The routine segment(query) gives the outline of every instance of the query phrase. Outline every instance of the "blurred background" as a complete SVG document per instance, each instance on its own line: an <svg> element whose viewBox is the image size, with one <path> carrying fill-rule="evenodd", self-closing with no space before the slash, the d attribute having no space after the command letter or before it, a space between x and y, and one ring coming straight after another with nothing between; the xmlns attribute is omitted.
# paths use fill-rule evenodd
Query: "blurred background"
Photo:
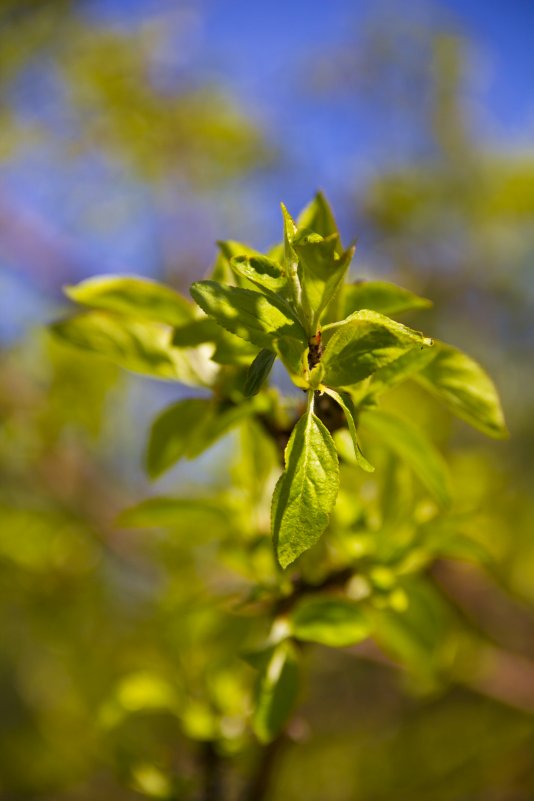
<svg viewBox="0 0 534 801"><path fill-rule="evenodd" d="M181 389L119 374L113 367L60 346L45 334L45 325L66 311L61 286L103 273L133 273L164 280L183 292L212 265L218 239L236 239L262 249L281 239L280 200L296 215L319 188L333 204L346 243L358 240L352 277L379 277L397 282L435 301L423 324L426 331L462 348L486 366L500 390L512 439L495 445L460 424L439 435L473 507L482 511L477 522L496 559L491 579L469 567L443 579L455 583L463 617L478 627L502 655L498 675L473 687L452 685L438 693L406 692L405 680L390 668L320 648L306 690L301 743L281 758L272 799L530 801L534 796L534 177L534 7L529 0L500 4L463 0L406 3L344 0L255 3L233 0L0 0L0 799L191 798L195 773L175 717L160 712L180 656L179 579L190 563L161 539L119 531L112 524L116 512L137 498L188 483L217 482L228 452L222 447L149 489L141 468L146 431L155 412L179 394ZM107 701L124 675L138 676L123 688L123 707L134 712L147 666L166 680L149 686L153 712L110 728ZM157 765L172 763L177 777L172 793Z"/></svg>

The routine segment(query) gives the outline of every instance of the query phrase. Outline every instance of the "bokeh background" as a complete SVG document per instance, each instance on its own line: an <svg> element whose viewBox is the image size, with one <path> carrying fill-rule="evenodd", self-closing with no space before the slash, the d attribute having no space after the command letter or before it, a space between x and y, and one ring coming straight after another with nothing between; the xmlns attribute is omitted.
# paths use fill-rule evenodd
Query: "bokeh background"
<svg viewBox="0 0 534 801"><path fill-rule="evenodd" d="M195 769L174 716L157 712L130 716L122 728L106 726L106 705L122 676L135 672L139 683L123 688L123 707L134 713L146 666L171 680L180 649L178 584L189 563L161 539L120 531L112 524L117 511L147 493L218 480L228 457L228 442L150 488L142 474L142 452L150 418L181 390L132 377L53 342L44 329L67 309L60 287L98 273L134 273L167 281L182 291L207 271L216 254L216 239L238 239L261 249L280 239L280 200L295 214L321 188L333 204L346 243L357 238L353 277L386 277L435 300L424 329L462 348L483 363L499 386L512 438L494 445L461 424L441 435L496 559L490 576L473 568L442 568L444 586L453 587L460 613L499 654L498 670L467 687L454 684L438 692L411 685L393 668L320 648L307 687L298 743L279 760L272 799L342 800L529 801L534 797L534 194L534 5L528 0L499 4L466 0L409 3L339 0L256 3L243 0L0 0L0 798L81 801L87 799L190 798L195 789ZM169 686L164 682L149 689L156 711ZM177 779L170 790L160 764L173 764Z"/></svg>

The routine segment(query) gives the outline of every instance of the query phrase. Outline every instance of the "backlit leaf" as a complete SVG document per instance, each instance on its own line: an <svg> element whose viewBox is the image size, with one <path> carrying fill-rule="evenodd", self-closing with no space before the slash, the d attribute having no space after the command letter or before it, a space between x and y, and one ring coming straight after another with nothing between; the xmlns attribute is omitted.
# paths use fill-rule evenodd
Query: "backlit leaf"
<svg viewBox="0 0 534 801"><path fill-rule="evenodd" d="M324 329L326 345L322 360L324 371L323 384L336 388L343 388L352 386L401 356L411 349L428 347L432 343L420 333L375 312L363 310L352 315L340 324Z"/></svg>
<svg viewBox="0 0 534 801"><path fill-rule="evenodd" d="M489 436L496 438L506 438L508 434L501 405L496 388L489 376L478 363L465 354L449 345L439 342L435 344L437 350L436 357L424 369L416 374L415 378L421 385L444 401L452 412Z"/></svg>
<svg viewBox="0 0 534 801"><path fill-rule="evenodd" d="M344 288L344 315L347 316L356 311L364 309L375 311L385 315L390 315L409 310L432 307L432 301L416 295L410 291L385 281L359 281Z"/></svg>
<svg viewBox="0 0 534 801"><path fill-rule="evenodd" d="M65 293L75 302L94 308L132 316L138 319L165 323L169 325L180 325L190 320L193 315L193 306L179 294L165 285L140 277L106 275L88 279L75 286L65 287Z"/></svg>
<svg viewBox="0 0 534 801"><path fill-rule="evenodd" d="M241 288L225 286L212 281L195 282L191 288L192 296L205 313L213 317L222 327L261 348L272 349L274 339L285 336L306 342L305 332L285 302L273 295L267 296L261 293Z"/></svg>

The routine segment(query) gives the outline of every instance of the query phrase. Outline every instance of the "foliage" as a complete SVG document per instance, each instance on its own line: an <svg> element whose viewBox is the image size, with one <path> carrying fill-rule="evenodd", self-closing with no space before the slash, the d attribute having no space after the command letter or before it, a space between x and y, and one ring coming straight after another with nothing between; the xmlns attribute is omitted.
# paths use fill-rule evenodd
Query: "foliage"
<svg viewBox="0 0 534 801"><path fill-rule="evenodd" d="M429 306L429 301L384 281L345 283L353 249L343 249L332 212L323 196L318 194L295 222L283 207L284 240L265 256L235 242L223 243L211 278L192 284L193 304L162 285L131 278L95 278L69 289L68 295L87 309L52 326L57 338L141 374L198 388L198 396L179 399L157 417L150 432L146 463L150 476L159 476L183 458L194 459L234 428L240 437L227 484L211 494L153 497L122 513L120 526L176 530L185 564L195 564L195 578L180 588L179 615L188 634L181 637L180 692L147 675L123 679L104 717L112 728L129 715L161 705L179 720L184 736L210 745L204 753L212 769L219 759L249 753L254 735L267 750L283 739L299 696L308 642L341 649L362 643L382 649L417 678L419 685L437 689L471 661L476 637L460 622L428 570L441 555L481 561L491 557L478 539L465 534L448 467L429 431L391 408L389 399L408 389L425 404L421 389L440 399L454 413L492 437L503 438L507 432L496 390L484 370L466 355L387 316ZM210 578L215 563L229 573L228 588L213 589ZM282 393L276 359L285 367L294 389ZM163 776L159 785L161 797L171 797Z"/></svg>

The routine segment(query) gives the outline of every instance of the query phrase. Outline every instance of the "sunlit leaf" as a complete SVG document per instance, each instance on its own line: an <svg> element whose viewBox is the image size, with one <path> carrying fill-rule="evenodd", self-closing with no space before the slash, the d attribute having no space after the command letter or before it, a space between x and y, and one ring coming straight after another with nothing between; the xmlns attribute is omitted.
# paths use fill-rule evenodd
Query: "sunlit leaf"
<svg viewBox="0 0 534 801"><path fill-rule="evenodd" d="M262 293L240 288L225 286L212 281L195 282L191 288L192 296L205 313L213 317L223 328L262 348L272 349L274 339L284 336L306 342L304 329L292 314L288 306L274 295L267 296Z"/></svg>
<svg viewBox="0 0 534 801"><path fill-rule="evenodd" d="M491 379L478 363L457 349L443 343L436 343L437 353L435 358L421 371L416 374L416 380L428 390L442 399L453 413L484 433L495 438L506 438L508 433L497 391Z"/></svg>
<svg viewBox="0 0 534 801"><path fill-rule="evenodd" d="M363 280L346 286L344 292L344 317L356 311L365 309L375 311L385 315L390 315L409 310L427 308L432 307L432 301L416 295L410 291L385 281L367 281Z"/></svg>
<svg viewBox="0 0 534 801"><path fill-rule="evenodd" d="M172 326L184 324L193 317L193 306L179 294L165 285L140 277L106 275L88 279L75 286L65 287L65 293L75 302L94 308L132 316L138 319L164 323Z"/></svg>
<svg viewBox="0 0 534 801"><path fill-rule="evenodd" d="M419 332L410 329L378 313L365 310L354 314L341 323L323 330L328 335L322 362L324 369L324 384L336 388L351 387L415 347L424 348L431 345L431 341L427 339Z"/></svg>
<svg viewBox="0 0 534 801"><path fill-rule="evenodd" d="M185 353L180 352L171 345L171 330L168 326L98 311L91 311L58 322L51 326L52 333L71 345L95 353L128 370L161 379L174 380L193 385L204 384L204 378Z"/></svg>
<svg viewBox="0 0 534 801"><path fill-rule="evenodd" d="M272 529L275 548L280 565L285 568L301 554L317 542L326 527L337 496L339 484L339 471L337 455L332 437L322 422L309 408L294 428L285 453L286 467L275 488L272 509Z"/></svg>

